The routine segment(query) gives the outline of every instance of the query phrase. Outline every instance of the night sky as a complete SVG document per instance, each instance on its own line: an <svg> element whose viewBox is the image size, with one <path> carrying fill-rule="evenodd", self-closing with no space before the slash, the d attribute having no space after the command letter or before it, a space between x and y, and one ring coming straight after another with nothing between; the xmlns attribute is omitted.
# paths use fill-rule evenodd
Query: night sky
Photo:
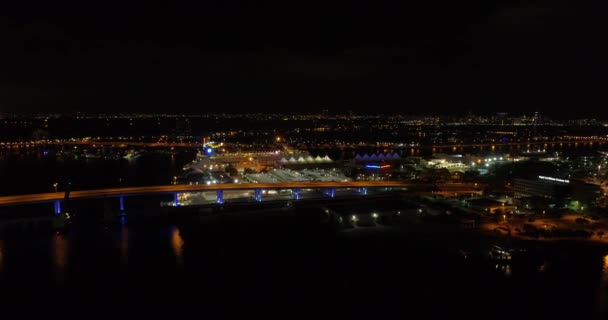
<svg viewBox="0 0 608 320"><path fill-rule="evenodd" d="M432 1L410 4L406 1L347 1L314 4L309 1L201 1L197 4L175 3L156 7L144 2L130 4L86 1L68 3L15 1L0 5L0 112L65 112L157 111L202 113L211 112L318 111L325 108L331 111L426 113L463 112L539 112L556 117L575 117L592 116L608 118L606 89L608 69L608 51L605 44L608 27L608 5L601 1L586 3L582 1L486 1L442 3ZM572 113L558 112L558 108L565 108Z"/></svg>

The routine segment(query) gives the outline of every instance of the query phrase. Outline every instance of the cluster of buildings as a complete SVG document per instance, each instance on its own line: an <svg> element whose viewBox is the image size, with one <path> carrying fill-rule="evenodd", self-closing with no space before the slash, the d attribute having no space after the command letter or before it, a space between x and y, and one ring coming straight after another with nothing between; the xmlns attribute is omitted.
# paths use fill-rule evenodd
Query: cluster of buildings
<svg viewBox="0 0 608 320"><path fill-rule="evenodd" d="M405 151L361 152L333 159L323 154L313 155L304 150L291 149L277 144L275 150L255 151L225 151L224 148L233 149L225 146L208 143L201 151L195 161L185 169L206 172L207 180L212 181L233 182L264 183L321 181L384 180L400 179L439 183L448 182L478 182L483 185L494 176L491 168L531 160L538 163L551 162L563 168L561 175L511 176L502 181L503 186L490 189L491 196L471 201L470 205L490 213L501 210L532 212L536 209L568 208L579 211L602 205L608 192L608 183L594 183L579 177L569 177L567 173L574 173L578 168L565 170L572 160L559 156L558 152L548 153L544 150L528 151L510 151L506 153L492 149L483 154L434 153L426 157L408 155ZM592 171L584 165L592 162L583 157L583 165L579 169L588 173ZM497 201L495 197L509 198L509 201ZM598 168L596 175L598 179L601 172ZM457 191L448 196L458 195Z"/></svg>
<svg viewBox="0 0 608 320"><path fill-rule="evenodd" d="M513 178L513 192L516 203L525 208L539 208L543 207L552 208L569 208L573 210L582 212L593 207L600 205L608 190L608 185L604 184L595 184L586 182L582 180L574 180L540 175L535 179Z"/></svg>
<svg viewBox="0 0 608 320"><path fill-rule="evenodd" d="M216 152L216 148L205 146L198 154L196 159L190 164L185 167L185 169L196 168L203 170L223 170L227 167L231 167L241 173L249 170L260 171L278 167L306 168L331 166L334 161L328 155L314 157L305 151L291 150L258 151L236 152L228 152L224 153Z"/></svg>
<svg viewBox="0 0 608 320"><path fill-rule="evenodd" d="M512 161L514 160L510 155L496 154L490 156L486 156L467 154L464 155L460 154L436 154L430 159L425 161L424 165L428 168L441 169L446 169L451 172L459 172L463 173L467 171L474 170L478 171L482 175L487 173L490 167Z"/></svg>

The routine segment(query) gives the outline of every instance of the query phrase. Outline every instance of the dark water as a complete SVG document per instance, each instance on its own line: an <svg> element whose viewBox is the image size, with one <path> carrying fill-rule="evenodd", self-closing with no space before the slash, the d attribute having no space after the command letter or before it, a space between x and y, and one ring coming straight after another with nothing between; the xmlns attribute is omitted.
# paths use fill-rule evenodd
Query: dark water
<svg viewBox="0 0 608 320"><path fill-rule="evenodd" d="M0 159L0 180L4 182L0 184L0 195L22 194L48 192L54 191L53 183L58 182L60 192L68 181L72 183L72 190L91 189L108 187L154 185L167 184L171 183L174 176L181 174L183 165L193 160L195 156L194 152L181 152L174 155L148 152L142 153L141 157L130 161L123 159L115 160L93 159L71 159L61 160L51 154L45 156L42 150L33 150L29 153L22 152L18 154L6 155Z"/></svg>
<svg viewBox="0 0 608 320"><path fill-rule="evenodd" d="M461 243L481 240L456 234L362 232L328 233L321 229L270 224L247 225L217 228L187 228L170 225L76 228L67 235L51 235L0 239L0 315L7 318L98 318L125 319L254 317L305 318L327 316L362 319L379 318L440 319L464 317L468 319L604 319L608 291L608 260L598 250L579 245L548 246L539 251L541 267L536 264L498 268L484 261L466 262L452 251Z"/></svg>

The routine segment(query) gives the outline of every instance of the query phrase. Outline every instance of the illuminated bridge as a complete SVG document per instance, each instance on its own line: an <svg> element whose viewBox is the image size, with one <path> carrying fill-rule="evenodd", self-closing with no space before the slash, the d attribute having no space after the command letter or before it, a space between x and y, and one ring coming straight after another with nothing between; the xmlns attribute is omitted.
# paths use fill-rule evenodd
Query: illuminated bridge
<svg viewBox="0 0 608 320"><path fill-rule="evenodd" d="M203 185L170 185L116 188L73 191L69 193L69 200L83 199L118 198L121 211L124 211L124 197L131 196L156 195L169 194L173 195L173 206L179 206L178 194L183 193L216 191L216 203L224 203L223 192L229 190L254 190L254 199L261 203L264 190L278 190L291 189L293 200L299 200L301 189L324 189L327 197L334 197L337 188L345 189L346 188L355 189L364 196L369 188L394 188L431 187L435 184L426 184L392 181L358 181L354 182L300 182L266 183L221 184ZM57 214L61 213L61 205L65 197L63 192L48 193L8 196L0 197L0 206L10 206L43 203L54 203L54 212ZM441 184L442 189L453 189L454 191L467 189L471 190L478 189L468 184Z"/></svg>

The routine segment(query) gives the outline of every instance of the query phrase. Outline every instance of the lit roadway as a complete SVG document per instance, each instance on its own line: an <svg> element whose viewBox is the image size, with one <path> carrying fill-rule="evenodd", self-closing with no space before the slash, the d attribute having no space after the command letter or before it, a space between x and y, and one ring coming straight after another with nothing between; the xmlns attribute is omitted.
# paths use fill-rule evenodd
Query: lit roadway
<svg viewBox="0 0 608 320"><path fill-rule="evenodd" d="M100 198L124 196L133 196L157 194L167 194L210 191L225 190L282 189L293 189L297 188L304 189L341 188L393 188L429 187L435 184L389 181L357 181L353 182L295 182L273 183L256 183L197 185L169 185L98 189L90 190L70 191L69 199L83 199ZM64 192L53 192L49 193L8 196L0 197L0 206L16 205L60 201L64 199ZM440 184L442 190L452 189L456 190L469 189L477 189L468 184L453 183L451 184Z"/></svg>
<svg viewBox="0 0 608 320"><path fill-rule="evenodd" d="M473 147L490 147L513 146L517 146L532 145L536 146L540 145L551 146L558 145L556 144L562 145L594 143L608 143L608 140L599 138L601 139L568 140L542 141L524 141L506 142L484 143L460 143L452 144L432 145L429 147L436 148L450 148Z"/></svg>

